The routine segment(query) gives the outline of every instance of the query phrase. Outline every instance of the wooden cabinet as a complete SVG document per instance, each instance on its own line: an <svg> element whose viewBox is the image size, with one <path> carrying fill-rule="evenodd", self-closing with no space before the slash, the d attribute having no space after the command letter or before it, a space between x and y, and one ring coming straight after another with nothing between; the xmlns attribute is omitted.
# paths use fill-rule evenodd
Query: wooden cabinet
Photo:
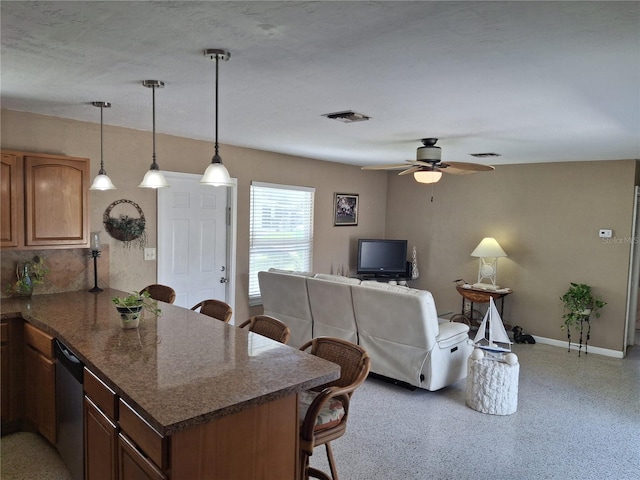
<svg viewBox="0 0 640 480"><path fill-rule="evenodd" d="M54 338L29 324L24 323L24 337L25 341L24 354L25 409L25 418L50 442L55 445L56 441L56 418L55 377Z"/></svg>
<svg viewBox="0 0 640 480"><path fill-rule="evenodd" d="M117 398L115 392L108 387L96 377L89 370L85 369L84 374L84 431L85 465L85 480L118 480L118 429L116 421L117 411Z"/></svg>
<svg viewBox="0 0 640 480"><path fill-rule="evenodd" d="M1 201L2 215L0 240L3 248L31 249L44 247L53 248L80 248L89 246L89 206L90 164L89 159L46 154L11 151L2 151Z"/></svg>
<svg viewBox="0 0 640 480"><path fill-rule="evenodd" d="M0 325L0 332L1 338L0 349L1 383L0 391L1 399L1 407L2 435L20 430L22 416L22 408L24 395L23 391L23 362L22 350L23 346L22 331L23 320L18 318L3 319Z"/></svg>
<svg viewBox="0 0 640 480"><path fill-rule="evenodd" d="M119 476L120 480L166 480L168 477L158 469L156 465L145 456L127 436L121 433L118 438L119 450Z"/></svg>

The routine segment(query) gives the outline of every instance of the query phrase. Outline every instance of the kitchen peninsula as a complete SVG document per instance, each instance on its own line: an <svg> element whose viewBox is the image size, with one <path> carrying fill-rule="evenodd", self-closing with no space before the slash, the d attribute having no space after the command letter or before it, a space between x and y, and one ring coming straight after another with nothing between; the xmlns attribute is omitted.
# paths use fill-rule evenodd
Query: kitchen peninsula
<svg viewBox="0 0 640 480"><path fill-rule="evenodd" d="M297 393L339 377L339 366L268 339L189 310L160 302L162 314L159 318L145 312L137 329L123 330L111 297L125 293L107 288L103 293L75 292L2 299L2 321L21 319L68 346L85 364L85 424L87 403L95 406L87 391L97 385L100 399L105 391L111 393L105 418L113 430L115 459L102 459L119 472L119 478L157 478L186 479L211 478L294 479L297 474L298 421Z"/></svg>

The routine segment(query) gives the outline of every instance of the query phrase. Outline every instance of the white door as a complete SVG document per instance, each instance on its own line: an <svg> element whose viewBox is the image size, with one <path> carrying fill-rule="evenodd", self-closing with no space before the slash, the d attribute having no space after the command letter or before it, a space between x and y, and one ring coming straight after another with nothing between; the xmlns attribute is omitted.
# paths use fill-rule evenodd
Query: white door
<svg viewBox="0 0 640 480"><path fill-rule="evenodd" d="M632 227L632 235L629 239L631 248L627 300L626 322L625 330L624 355L626 355L628 346L634 345L636 338L636 330L640 328L640 319L638 315L638 302L640 283L640 245L638 245L638 240L640 233L640 187L635 186L634 211L634 217Z"/></svg>
<svg viewBox="0 0 640 480"><path fill-rule="evenodd" d="M175 305L190 308L202 300L214 298L229 303L229 273L227 240L228 236L228 188L207 186L199 183L200 175L169 172L164 172L170 187L158 190L158 283L169 285L176 291Z"/></svg>

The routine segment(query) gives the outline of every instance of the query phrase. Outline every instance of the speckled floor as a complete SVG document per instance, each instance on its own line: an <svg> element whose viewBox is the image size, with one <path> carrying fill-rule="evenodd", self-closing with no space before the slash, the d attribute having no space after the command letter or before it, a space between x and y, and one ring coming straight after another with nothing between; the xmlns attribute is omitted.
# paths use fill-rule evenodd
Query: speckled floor
<svg viewBox="0 0 640 480"><path fill-rule="evenodd" d="M519 356L520 370L517 413L509 416L497 416L480 413L465 406L465 379L436 393L420 390L411 391L370 378L354 395L351 416L345 436L332 443L340 480L412 479L501 480L547 479L568 480L630 480L640 478L640 346L632 347L624 360L592 354L578 358L577 352L547 345L516 345L513 351ZM328 472L324 447L320 447L311 458L311 465Z"/></svg>
<svg viewBox="0 0 640 480"><path fill-rule="evenodd" d="M5 436L0 439L1 451L1 464L0 479L5 480L72 480L62 461L54 447L38 434L26 432L20 432Z"/></svg>
<svg viewBox="0 0 640 480"><path fill-rule="evenodd" d="M332 443L341 480L478 479L503 480L546 479L569 480L630 480L640 478L640 345L630 349L626 359L617 359L591 354L579 358L576 352L546 345L516 345L514 349L520 360L518 411L511 416L496 416L479 413L465 405L465 379L439 392L413 391L370 378L354 395L352 413L346 435ZM2 438L2 480L65 480L69 478L54 449L36 434L19 433ZM323 446L311 458L311 465L328 471Z"/></svg>

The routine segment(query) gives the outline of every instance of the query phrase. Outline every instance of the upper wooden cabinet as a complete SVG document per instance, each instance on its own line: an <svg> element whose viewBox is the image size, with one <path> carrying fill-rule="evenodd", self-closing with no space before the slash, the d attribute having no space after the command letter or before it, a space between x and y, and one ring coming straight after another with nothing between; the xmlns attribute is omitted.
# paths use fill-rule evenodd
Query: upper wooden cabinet
<svg viewBox="0 0 640 480"><path fill-rule="evenodd" d="M80 248L89 246L89 206L90 164L89 159L46 154L9 151L2 151L2 163L1 178L2 192L1 247L6 248L29 249L46 247L51 248Z"/></svg>
<svg viewBox="0 0 640 480"><path fill-rule="evenodd" d="M23 231L20 227L24 225L23 197L23 162L18 160L16 155L3 152L1 156L0 182L1 186L0 217L0 241L2 247L16 247L24 242L23 237Z"/></svg>

